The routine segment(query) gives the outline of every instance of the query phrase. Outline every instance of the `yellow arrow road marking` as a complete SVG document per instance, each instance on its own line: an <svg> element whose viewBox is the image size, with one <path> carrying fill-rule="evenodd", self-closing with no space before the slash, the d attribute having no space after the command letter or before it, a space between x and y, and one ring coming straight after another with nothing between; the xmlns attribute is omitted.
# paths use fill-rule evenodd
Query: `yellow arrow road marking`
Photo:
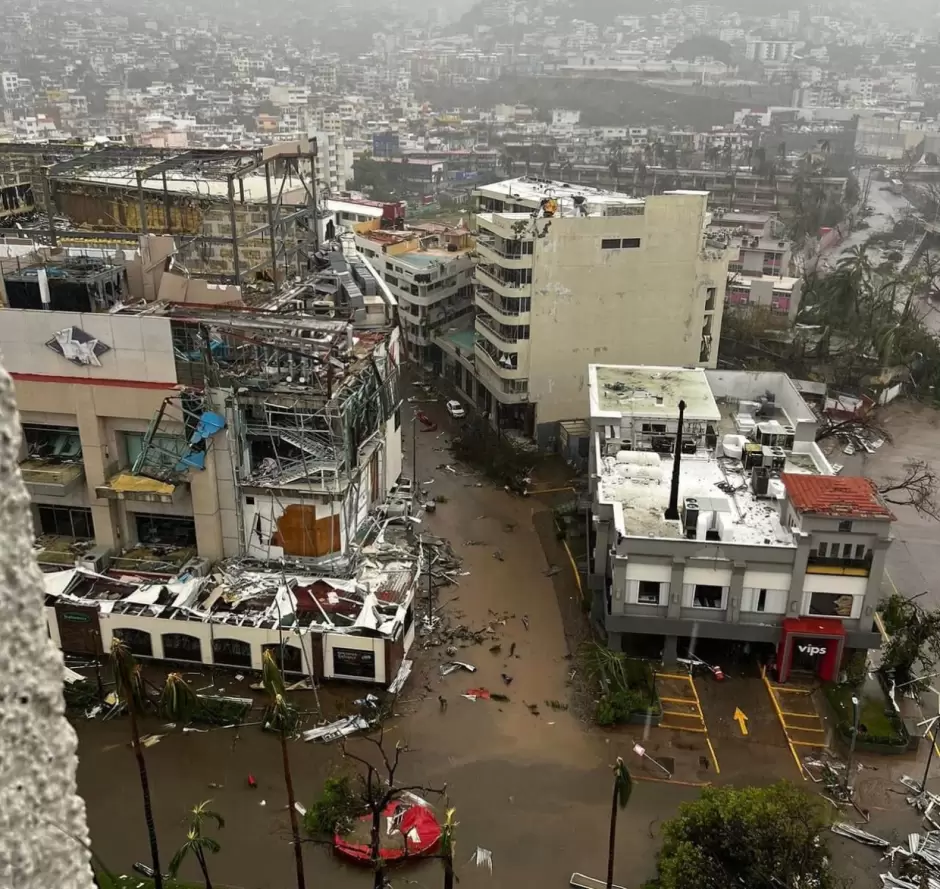
<svg viewBox="0 0 940 889"><path fill-rule="evenodd" d="M734 720L738 722L742 735L747 736L748 734L747 722L748 718L739 708L736 708L733 717Z"/></svg>

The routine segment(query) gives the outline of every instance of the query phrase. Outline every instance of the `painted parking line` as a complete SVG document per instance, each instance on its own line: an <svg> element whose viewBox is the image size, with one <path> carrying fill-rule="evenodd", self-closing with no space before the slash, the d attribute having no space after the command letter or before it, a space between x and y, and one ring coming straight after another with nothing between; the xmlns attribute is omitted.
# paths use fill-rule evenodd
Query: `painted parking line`
<svg viewBox="0 0 940 889"><path fill-rule="evenodd" d="M660 700L663 705L663 716L672 719L669 723L661 722L659 728L681 731L703 735L711 756L716 774L720 774L720 765L711 741L701 705L700 699L692 676L688 674L660 673L654 673L655 679L674 680L688 683L692 693L692 697L672 697L660 696ZM691 725L686 722L676 724L675 719L697 721L700 725ZM677 706L689 707L688 711L676 710ZM670 710L666 709L665 705L670 705Z"/></svg>
<svg viewBox="0 0 940 889"><path fill-rule="evenodd" d="M825 726L815 707L811 696L813 690L794 686L782 686L771 683L766 674L766 668L761 668L761 675L789 748L802 778L807 781L807 775L797 748L825 749L829 745L823 738L826 734ZM797 709L801 700L806 702L808 709Z"/></svg>

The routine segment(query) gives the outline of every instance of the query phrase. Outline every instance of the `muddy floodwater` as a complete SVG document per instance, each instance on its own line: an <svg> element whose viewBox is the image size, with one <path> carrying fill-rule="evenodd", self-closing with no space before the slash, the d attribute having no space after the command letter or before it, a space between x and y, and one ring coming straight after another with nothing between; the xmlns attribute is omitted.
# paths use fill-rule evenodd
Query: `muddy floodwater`
<svg viewBox="0 0 940 889"><path fill-rule="evenodd" d="M387 739L410 746L399 774L403 782L446 788L458 822L456 859L461 888L526 886L565 887L573 871L605 877L610 796L610 764L621 754L637 774L652 775L631 751L651 731L641 726L604 732L578 718L579 708L555 709L546 702L576 703L577 691L569 680L576 663L571 656L584 630L576 585L567 556L553 533L548 501L511 495L463 469L451 473L447 437L455 428L440 403L419 405L440 427L417 435L417 478L441 503L434 514L422 516L422 529L449 540L468 574L439 594L448 622L478 629L492 624L495 632L482 644L465 643L455 657L477 665L477 673L456 672L441 679L437 667L445 655L443 646L422 650L425 639L419 634L413 652L418 662L386 727ZM227 822L219 837L223 850L209 862L215 883L245 889L285 889L296 885L278 741L253 724L240 728L168 734L146 752L162 859L165 868L183 837L182 819L193 804L210 797ZM108 722L79 720L79 788L86 801L95 850L118 872L128 873L134 861L149 859L138 777L125 719ZM660 822L672 817L681 801L696 798L700 788L641 780L618 824L617 883L634 889L654 874ZM734 747L719 731L716 739L722 782L745 784L799 777L782 739L753 756L739 739ZM343 766L338 745L290 743L295 790L301 803L310 804L327 776ZM371 873L334 857L326 847L304 844L308 886L370 887ZM439 861L427 861L390 872L394 885L440 886L443 878ZM844 848L857 889L877 883L877 860L855 844L836 843ZM324 712L336 713L367 687L325 686L321 691ZM509 702L464 699L461 692L480 686L509 695ZM229 694L244 694L248 681L218 673L215 684ZM493 874L469 864L477 845L492 852ZM406 463L410 465L412 450L407 406L403 411ZM297 705L314 709L311 691L295 696ZM144 729L161 733L163 721L149 720ZM884 807L894 805L895 797L885 794ZM192 675L194 686L211 680ZM250 789L247 775L255 776L258 786ZM199 878L194 866L182 875Z"/></svg>

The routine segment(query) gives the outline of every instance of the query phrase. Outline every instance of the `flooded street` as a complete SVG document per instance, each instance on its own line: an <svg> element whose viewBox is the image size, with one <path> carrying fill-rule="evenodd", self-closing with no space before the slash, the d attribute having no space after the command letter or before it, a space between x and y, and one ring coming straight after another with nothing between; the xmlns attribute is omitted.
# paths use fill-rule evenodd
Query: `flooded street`
<svg viewBox="0 0 940 889"><path fill-rule="evenodd" d="M454 428L441 403L418 405L441 425L437 432L418 432L417 475L432 496L445 499L433 515L422 515L422 529L449 540L469 574L440 593L449 622L478 629L506 614L493 639L458 650L457 658L477 665L477 674L459 671L441 679L437 669L445 648L422 650L423 636L416 639L417 665L400 698L397 715L386 723L387 738L410 745L399 774L404 782L447 787L450 804L457 808L457 866L463 889L533 882L563 886L574 870L601 877L605 874L611 762L618 754L627 758L638 730L604 733L580 721L572 711L552 709L546 701L569 702L569 645L565 627L578 617L577 589L565 552L553 537L548 507L533 498L514 497L476 477L437 468L451 461L444 435ZM221 852L210 862L214 881L243 889L281 889L295 884L278 741L255 725L242 728L168 734L146 753L164 867L183 838L182 820L190 806L209 797L226 820ZM127 722L79 721L79 787L87 803L95 849L111 867L122 873L149 856L135 760L129 747ZM632 886L654 874L655 822L672 816L679 801L694 797L696 789L660 783L638 783L629 809L619 818L618 882ZM341 766L340 746L292 742L290 748L297 799L309 806L327 776ZM308 885L369 886L371 874L335 859L327 848L305 845ZM432 860L391 873L395 884L438 885L442 878L440 862ZM509 695L510 701L466 700L460 693L480 686ZM467 864L477 845L493 852L493 874ZM406 464L412 456L408 405L403 410ZM544 573L551 562L563 570L550 578ZM258 789L248 788L247 774L256 776ZM158 731L163 723L154 720L146 730ZM195 865L182 876L198 877ZM443 713L437 695L448 698ZM538 704L538 716L525 705ZM489 651L498 639L500 652Z"/></svg>

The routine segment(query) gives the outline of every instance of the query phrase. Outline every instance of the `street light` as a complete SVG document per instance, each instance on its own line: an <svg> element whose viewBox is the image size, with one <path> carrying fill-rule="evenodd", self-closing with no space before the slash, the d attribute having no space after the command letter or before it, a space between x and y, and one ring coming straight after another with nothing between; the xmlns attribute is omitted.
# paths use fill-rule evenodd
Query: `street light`
<svg viewBox="0 0 940 889"><path fill-rule="evenodd" d="M934 751L937 744L938 724L939 716L932 719L933 737L929 749L923 777L921 784L921 793L926 793L926 783ZM925 737L929 737L929 728L925 733Z"/></svg>
<svg viewBox="0 0 940 889"><path fill-rule="evenodd" d="M859 727L860 715L859 699L857 695L853 695L851 699L853 707L853 727L848 759L846 768L845 785L846 794L851 798L852 790L852 781L853 763L858 732Z"/></svg>

